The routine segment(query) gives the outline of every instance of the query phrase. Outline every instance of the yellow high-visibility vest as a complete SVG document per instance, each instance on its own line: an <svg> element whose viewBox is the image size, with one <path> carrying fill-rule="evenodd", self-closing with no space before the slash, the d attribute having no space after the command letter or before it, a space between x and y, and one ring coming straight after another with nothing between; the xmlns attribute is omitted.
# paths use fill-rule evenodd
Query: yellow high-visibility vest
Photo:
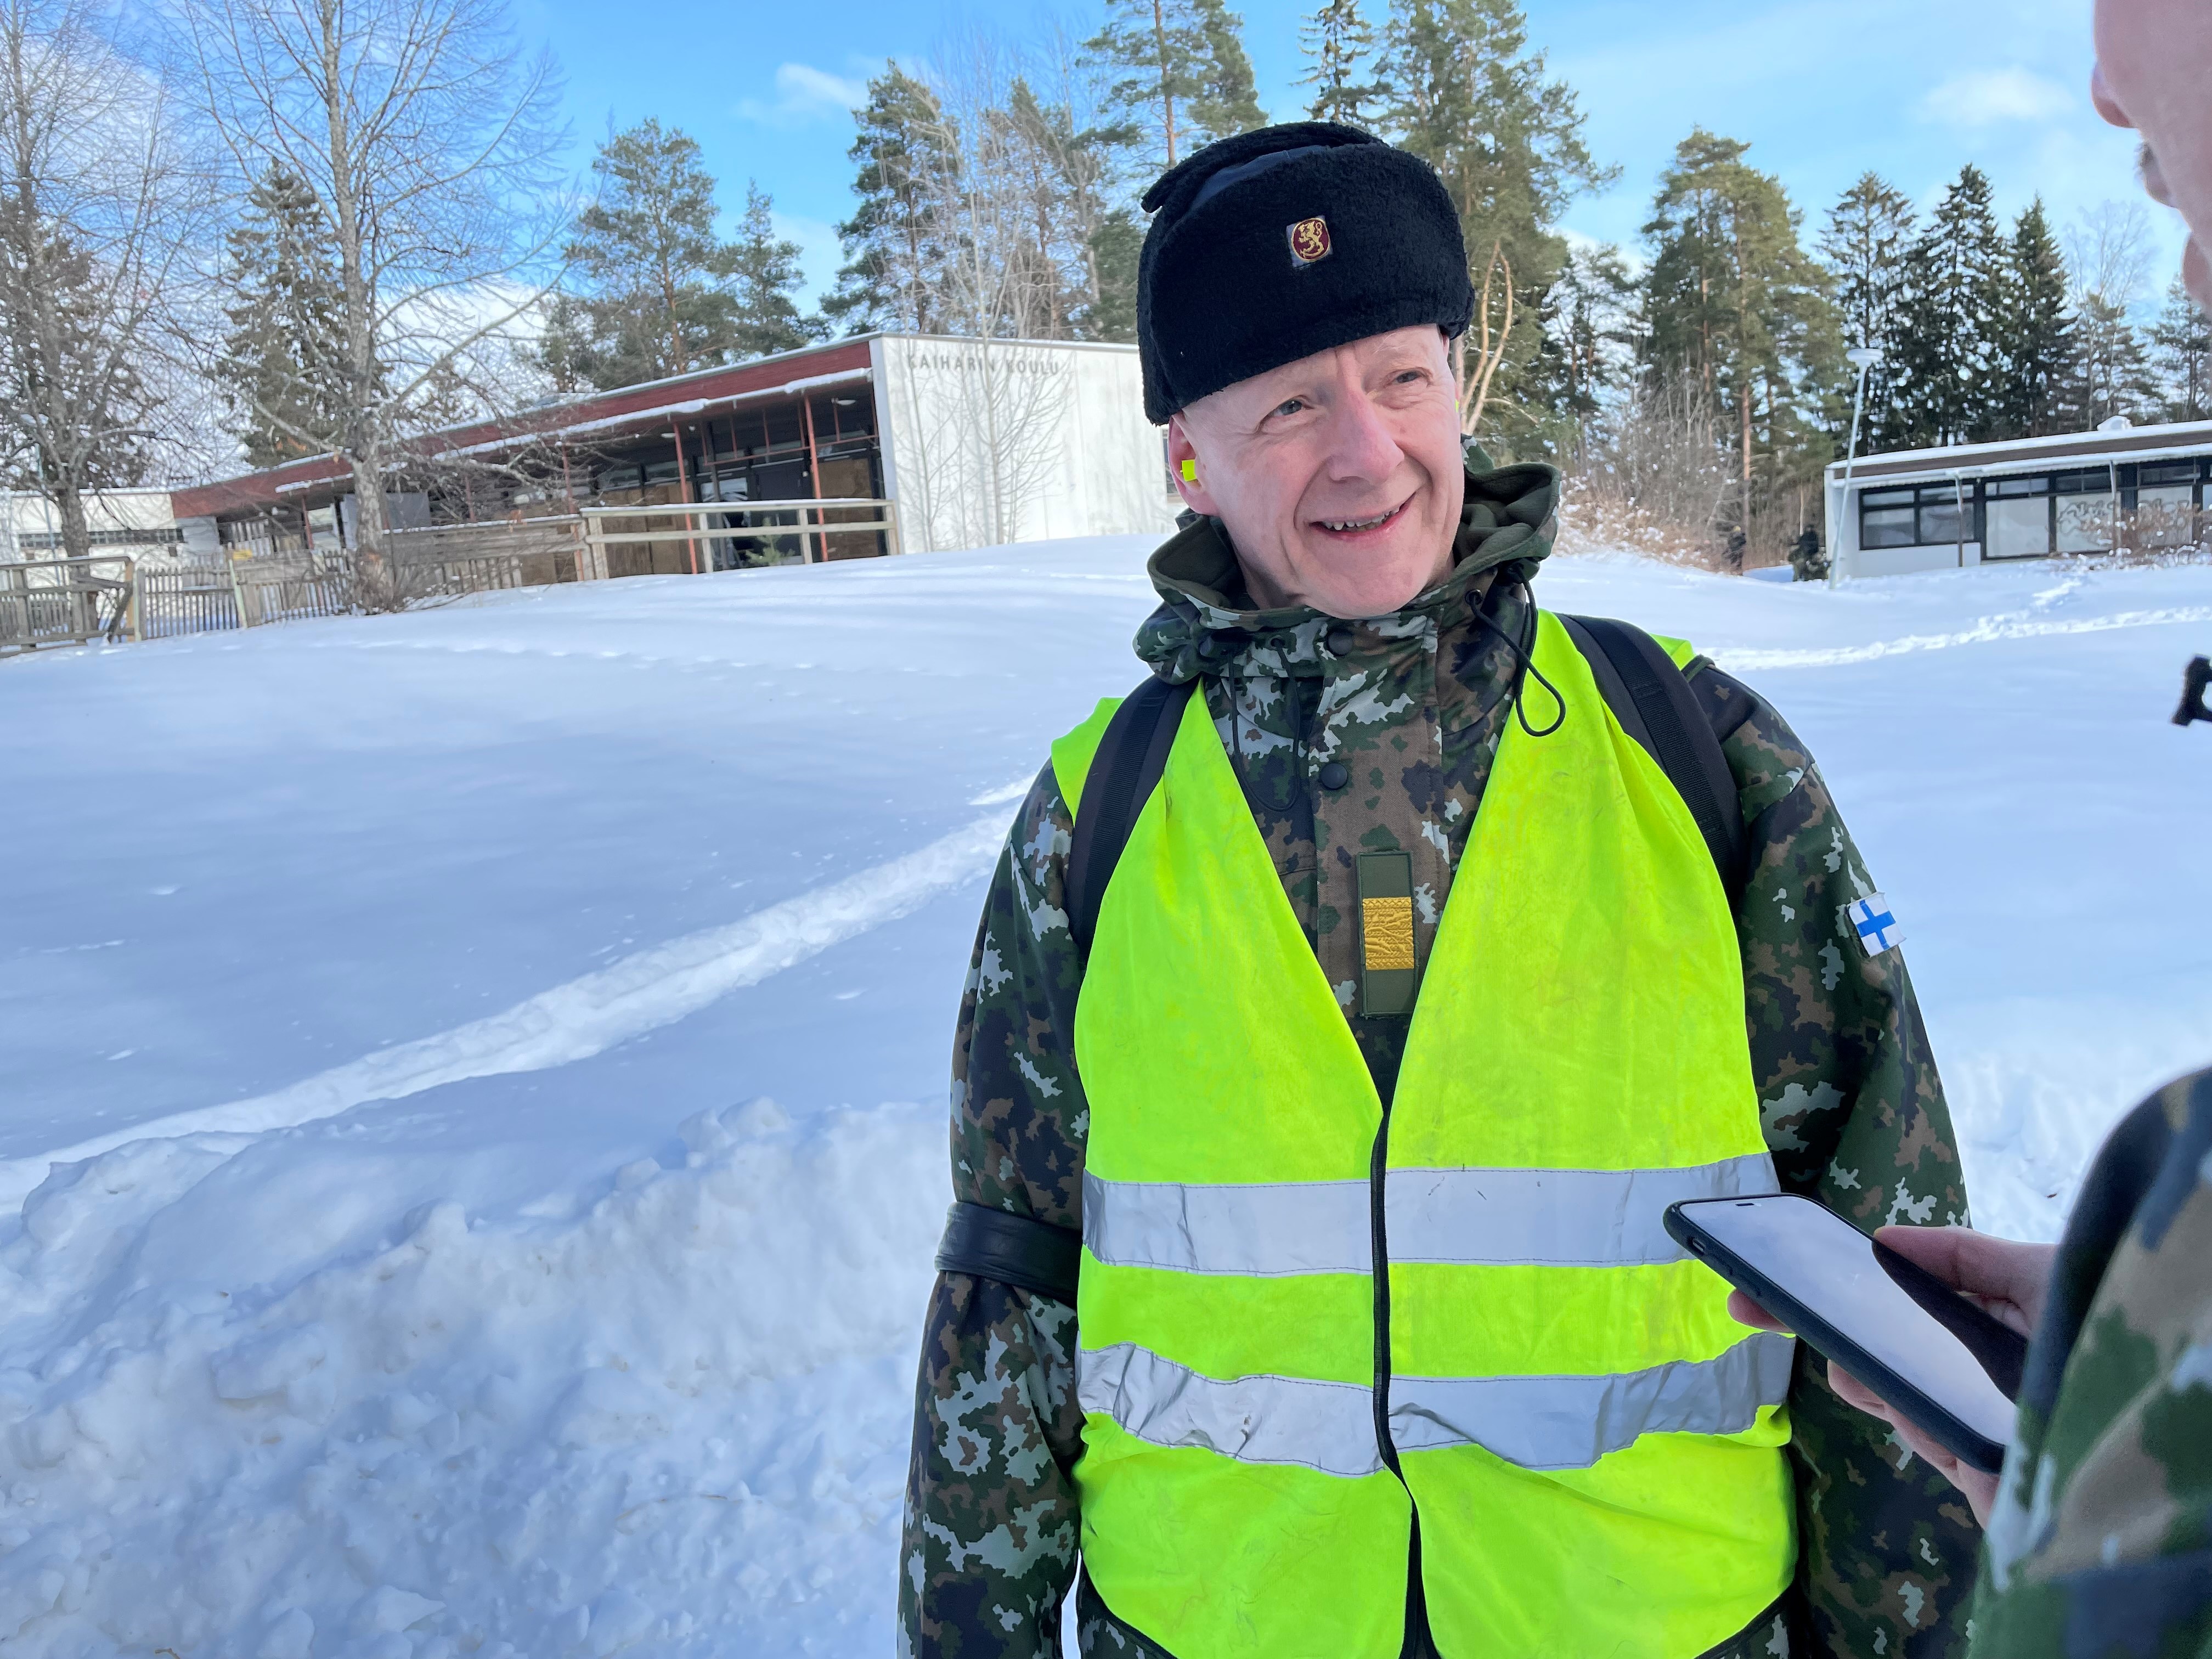
<svg viewBox="0 0 2212 1659"><path fill-rule="evenodd" d="M1413 1514L1429 1624L1443 1659L1688 1659L1746 1627L1790 1583L1796 1552L1784 1401L1792 1347L1727 1317L1724 1285L1665 1235L1661 1212L1673 1200L1776 1190L1750 1071L1739 948L1728 901L1693 818L1659 767L1620 726L1560 623L1542 615L1533 658L1567 703L1564 725L1538 739L1509 722L1435 939L1389 1114L1290 904L1201 697L1187 702L1160 786L1144 806L1103 899L1076 1016L1075 1054L1090 1106L1079 1297L1082 1552L1105 1606L1181 1659L1397 1659L1404 1637ZM1058 784L1073 807L1113 707L1053 746Z"/></svg>

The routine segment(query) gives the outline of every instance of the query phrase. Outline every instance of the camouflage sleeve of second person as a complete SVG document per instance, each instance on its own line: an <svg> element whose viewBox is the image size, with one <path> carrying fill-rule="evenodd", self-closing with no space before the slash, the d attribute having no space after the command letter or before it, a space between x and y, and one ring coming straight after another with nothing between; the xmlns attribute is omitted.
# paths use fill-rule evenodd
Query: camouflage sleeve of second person
<svg viewBox="0 0 2212 1659"><path fill-rule="evenodd" d="M1074 1383L1075 1314L1063 1304L988 1279L940 1273L927 1315L906 1498L899 1592L901 1659L1021 1659L1060 1654L1060 1607L1073 1579L1079 1539L1079 1510L1070 1472L1079 1452L1081 1422ZM1073 821L1048 766L1019 811L990 885L960 1011L955 1044L951 1136L954 1197L1068 1227L1078 1226L1085 1104L1073 1063L1054 1035L1072 1029L1081 969L1062 906L1061 879Z"/></svg>
<svg viewBox="0 0 2212 1659"><path fill-rule="evenodd" d="M1750 866L1739 914L1752 1060L1766 1134L1784 1187L1819 1198L1869 1231L1886 1223L1966 1224L1968 1210L1953 1128L1901 951L1868 956L1843 915L1845 906L1876 890L1810 753L1774 708L1753 693L1751 714L1725 744L1750 831ZM1820 1659L1954 1659L1963 1651L1979 1534L1971 1513L1944 1479L1905 1451L1883 1424L1848 1407L1828 1389L1826 1365L1801 1345L1790 1398L1801 1541L1797 1584L1802 1644ZM1705 695L1722 696L1734 682L1708 668L1692 682Z"/></svg>

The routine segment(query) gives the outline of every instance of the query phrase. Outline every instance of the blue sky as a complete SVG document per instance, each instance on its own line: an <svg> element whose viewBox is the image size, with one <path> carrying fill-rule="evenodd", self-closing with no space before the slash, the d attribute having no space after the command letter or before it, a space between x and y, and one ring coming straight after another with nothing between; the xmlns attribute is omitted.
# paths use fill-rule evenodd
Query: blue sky
<svg viewBox="0 0 2212 1659"><path fill-rule="evenodd" d="M1577 202L1565 221L1571 233L1633 246L1660 168L1693 124L1750 141L1753 161L1778 174L1811 224L1841 189L1869 167L1927 204L1967 161L1988 172L2007 216L2040 191L2061 226L2104 202L2139 200L2130 136L2104 126L2087 104L2091 0L1528 0L1531 40L1579 94L1593 153L1622 172L1606 195ZM580 167L605 130L655 114L699 139L728 207L740 206L748 175L773 194L782 228L804 246L811 285L830 282L838 261L833 225L850 210L849 103L885 57L919 61L951 32L975 24L1021 36L1036 27L1043 9L1014 0L779 0L665 1L635 15L598 0L521 0L524 28L548 43L564 68ZM1316 0L1243 0L1242 9L1264 106L1280 119L1300 114L1298 22ZM2172 214L2151 206L2154 301L2179 262L2181 233ZM1095 3L1060 8L1073 27L1088 33L1099 13Z"/></svg>

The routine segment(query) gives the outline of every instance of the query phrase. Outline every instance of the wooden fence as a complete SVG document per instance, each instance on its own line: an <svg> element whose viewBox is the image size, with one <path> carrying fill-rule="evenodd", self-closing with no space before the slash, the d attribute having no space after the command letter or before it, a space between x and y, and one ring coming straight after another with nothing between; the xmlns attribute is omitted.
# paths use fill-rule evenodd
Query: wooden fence
<svg viewBox="0 0 2212 1659"><path fill-rule="evenodd" d="M392 532L388 540L395 562L402 573L402 591L433 592L456 592L502 587L572 582L579 579L579 557L584 549L581 517L571 515L425 527Z"/></svg>
<svg viewBox="0 0 2212 1659"><path fill-rule="evenodd" d="M646 574L702 573L795 560L811 562L897 553L898 544L895 503L870 497L583 507L583 562L588 579L601 580ZM675 555L672 564L662 550Z"/></svg>
<svg viewBox="0 0 2212 1659"><path fill-rule="evenodd" d="M836 499L585 508L580 514L392 532L383 567L365 571L352 552L290 552L185 564L137 562L121 555L0 564L0 656L47 645L167 637L400 606L469 592L686 569L702 572L801 557L808 562L897 551L896 514L888 500Z"/></svg>
<svg viewBox="0 0 2212 1659"><path fill-rule="evenodd" d="M15 654L47 645L81 645L94 640L118 641L132 635L134 620L134 559L120 555L0 563L0 655Z"/></svg>

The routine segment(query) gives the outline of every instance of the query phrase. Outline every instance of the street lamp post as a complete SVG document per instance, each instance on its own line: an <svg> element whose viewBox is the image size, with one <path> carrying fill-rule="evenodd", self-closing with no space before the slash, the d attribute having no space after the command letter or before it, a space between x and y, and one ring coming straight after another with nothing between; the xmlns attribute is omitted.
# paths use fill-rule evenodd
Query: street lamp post
<svg viewBox="0 0 2212 1659"><path fill-rule="evenodd" d="M1846 358L1856 370L1853 410L1842 483L1842 496L1829 537L1827 579L1830 586L1837 586L1840 579L1838 549L1844 513L1848 509L1850 499L1850 488L1863 410L1865 384L1871 368L1881 361L1881 354L1877 349L1863 345L1846 352Z"/></svg>

